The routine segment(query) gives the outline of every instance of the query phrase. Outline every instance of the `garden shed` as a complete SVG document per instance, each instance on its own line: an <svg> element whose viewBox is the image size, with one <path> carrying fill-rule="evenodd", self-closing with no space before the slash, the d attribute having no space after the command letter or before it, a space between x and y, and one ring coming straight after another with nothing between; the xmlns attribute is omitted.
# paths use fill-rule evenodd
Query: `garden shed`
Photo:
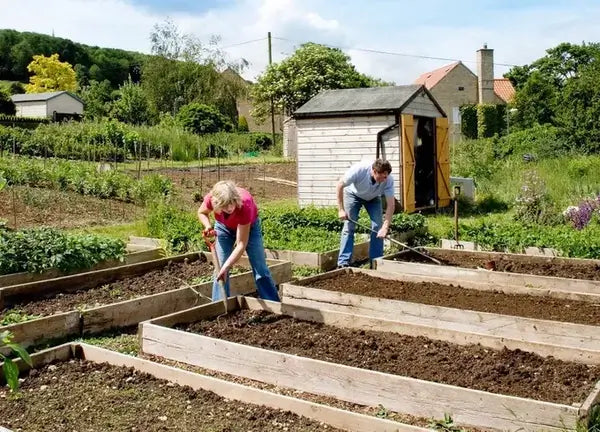
<svg viewBox="0 0 600 432"><path fill-rule="evenodd" d="M370 88L331 90L320 92L294 113L293 137L288 137L295 145L298 173L298 197L300 205L336 206L336 185L339 179L352 164L379 156L390 161L395 181L396 196L406 213L421 209L449 206L450 200L450 175L448 137L448 121L445 113L426 88L421 85L408 85Z"/></svg>
<svg viewBox="0 0 600 432"><path fill-rule="evenodd" d="M57 121L65 119L79 119L83 115L84 103L80 98L66 91L59 91L55 92L19 94L10 96L16 108L16 116L21 117L30 117L49 118Z"/></svg>

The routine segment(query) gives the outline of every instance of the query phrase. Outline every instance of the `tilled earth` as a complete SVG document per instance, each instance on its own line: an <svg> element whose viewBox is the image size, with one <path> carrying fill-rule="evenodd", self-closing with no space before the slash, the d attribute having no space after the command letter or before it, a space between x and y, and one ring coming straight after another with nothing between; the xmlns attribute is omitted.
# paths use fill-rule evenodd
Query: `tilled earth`
<svg viewBox="0 0 600 432"><path fill-rule="evenodd" d="M516 316L567 322L582 324L600 325L600 304L583 301L519 294L508 294L497 291L492 291L462 288L458 285L446 285L430 282L419 282L397 281L379 278L364 274L347 272L333 277L312 282L296 282L299 284L322 289L359 295L448 307Z"/></svg>
<svg viewBox="0 0 600 432"><path fill-rule="evenodd" d="M476 345L462 346L420 337L414 337L384 332L344 329L266 312L242 310L216 321L202 321L184 326L185 330L234 342L355 367L480 390L566 404L584 401L600 377L600 367L561 361L517 350L496 351Z"/></svg>
<svg viewBox="0 0 600 432"><path fill-rule="evenodd" d="M80 360L73 360L31 371L21 385L21 393L16 397L9 395L7 390L0 389L0 424L13 430L33 432L42 431L188 431L212 432L313 431L338 431L333 428L288 412L227 400L209 392L175 385L129 368L112 366L107 364L100 365Z"/></svg>
<svg viewBox="0 0 600 432"><path fill-rule="evenodd" d="M600 280L600 265L595 263L577 262L567 262L553 257L519 256L510 256L503 254L487 254L480 252L475 253L435 250L437 251L427 251L427 254L437 259L444 265L468 268L482 268L502 272L521 273L544 276L594 280ZM431 260L413 252L406 252L394 258L399 261L419 262L431 264Z"/></svg>
<svg viewBox="0 0 600 432"><path fill-rule="evenodd" d="M209 279L213 272L213 266L205 258L189 262L171 263L163 268L137 276L125 278L108 284L85 290L68 293L60 293L51 297L27 301L12 306L0 312L0 321L8 312L15 311L22 315L45 316L73 310L84 307L88 308L127 300L177 289L199 277Z"/></svg>

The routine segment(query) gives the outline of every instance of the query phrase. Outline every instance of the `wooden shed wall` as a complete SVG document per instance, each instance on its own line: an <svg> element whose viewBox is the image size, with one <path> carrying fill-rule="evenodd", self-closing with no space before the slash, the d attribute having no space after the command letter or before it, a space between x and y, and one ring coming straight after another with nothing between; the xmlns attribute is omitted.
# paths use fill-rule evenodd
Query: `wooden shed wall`
<svg viewBox="0 0 600 432"><path fill-rule="evenodd" d="M24 101L15 103L16 109L16 116L23 117L39 117L41 118L46 117L46 101Z"/></svg>
<svg viewBox="0 0 600 432"><path fill-rule="evenodd" d="M339 179L352 164L365 160L374 160L376 153L377 133L396 122L395 116L390 114L377 116L351 116L303 119L296 119L297 135L298 199L300 205L332 206L336 205L336 185ZM386 156L392 165L392 172L395 182L396 197L401 198L400 171L400 152L399 137L396 133L387 135L386 146Z"/></svg>

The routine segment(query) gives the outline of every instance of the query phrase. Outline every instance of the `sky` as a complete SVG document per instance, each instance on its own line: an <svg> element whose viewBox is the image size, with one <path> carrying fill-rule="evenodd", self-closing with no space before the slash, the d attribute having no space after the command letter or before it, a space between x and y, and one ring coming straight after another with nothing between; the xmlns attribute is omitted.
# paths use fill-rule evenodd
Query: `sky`
<svg viewBox="0 0 600 432"><path fill-rule="evenodd" d="M425 2L398 0L67 0L0 0L0 27L51 34L89 45L125 49L149 53L151 48L149 36L154 25L171 19L182 33L191 33L207 43L214 34L220 37L220 44L231 62L243 58L250 63L243 73L246 79L255 80L268 66L267 32L272 32L272 56L275 63L291 55L298 46L309 41L341 48L360 72L401 85L411 83L421 74L459 60L475 71L475 52L485 44L494 50L495 76L500 77L514 65L527 64L545 55L545 50L564 42L600 42L600 0L429 0Z"/></svg>

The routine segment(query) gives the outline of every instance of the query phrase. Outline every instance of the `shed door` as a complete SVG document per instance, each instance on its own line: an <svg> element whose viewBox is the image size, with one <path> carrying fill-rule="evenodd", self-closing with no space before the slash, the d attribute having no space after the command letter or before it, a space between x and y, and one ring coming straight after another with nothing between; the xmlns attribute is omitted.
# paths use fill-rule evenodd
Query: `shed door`
<svg viewBox="0 0 600 432"><path fill-rule="evenodd" d="M401 141L402 157L402 186L403 208L406 213L414 212L416 207L415 200L414 176L415 168L414 139L414 123L413 116L403 114L401 117L402 137Z"/></svg>
<svg viewBox="0 0 600 432"><path fill-rule="evenodd" d="M448 118L436 118L436 174L438 207L445 207L449 205L451 196L450 185L450 164L449 155Z"/></svg>

